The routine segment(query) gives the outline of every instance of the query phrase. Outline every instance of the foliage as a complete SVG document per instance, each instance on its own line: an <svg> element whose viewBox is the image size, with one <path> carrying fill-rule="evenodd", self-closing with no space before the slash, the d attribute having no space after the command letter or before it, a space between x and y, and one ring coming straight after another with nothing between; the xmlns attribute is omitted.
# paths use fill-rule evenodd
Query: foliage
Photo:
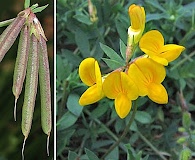
<svg viewBox="0 0 195 160"><path fill-rule="evenodd" d="M160 105L156 104L145 97L139 98L137 102L138 110L136 114L135 119L130 128L128 133L121 143L105 158L106 160L131 159L146 159L150 160L167 159L173 160L177 159L186 160L195 155L194 141L195 141L194 131L195 123L193 114L195 110L195 85L194 81L195 75L194 69L195 65L194 57L195 53L194 49L195 29L194 16L195 18L195 4L192 0L182 1L172 0L168 1L162 0L147 1L139 0L140 1L110 0L106 1L96 0L92 1L97 11L97 16L96 21L90 20L90 14L88 11L88 2L83 0L76 0L73 2L70 0L57 0L57 33L56 82L57 93L56 98L57 128L57 159L66 159L71 160L75 159L88 160L101 158L112 144L118 140L132 115L131 112L123 121L118 117L115 111L113 102L107 99L103 99L99 102L82 108L78 103L79 98L86 88L81 82L78 75L78 67L81 61L87 57L93 57L98 60L102 69L102 73L108 73L110 70L107 65L113 69L114 65L121 63L119 55L124 58L124 45L127 41L127 30L130 24L129 18L127 13L129 5L133 3L142 5L145 9L146 13L146 28L144 32L154 29L160 30L164 37L166 44L173 43L182 45L187 48L176 61L170 63L167 70L167 76L163 84L167 89L169 97L169 103L166 105ZM111 52L116 52L119 56L116 58L120 61L112 62L107 62ZM136 49L136 55L141 54L141 50Z"/></svg>

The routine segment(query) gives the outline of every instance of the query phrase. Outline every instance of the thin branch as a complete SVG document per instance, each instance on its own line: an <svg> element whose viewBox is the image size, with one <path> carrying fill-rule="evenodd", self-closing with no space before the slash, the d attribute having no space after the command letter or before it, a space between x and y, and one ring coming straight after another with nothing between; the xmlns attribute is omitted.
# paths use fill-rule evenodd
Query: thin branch
<svg viewBox="0 0 195 160"><path fill-rule="evenodd" d="M120 138L113 144L101 158L101 160L105 160L104 159L115 147L117 147L126 135L127 134L132 123L135 117L135 116L137 109L136 101L134 102L133 113L130 119L128 124L127 125Z"/></svg>

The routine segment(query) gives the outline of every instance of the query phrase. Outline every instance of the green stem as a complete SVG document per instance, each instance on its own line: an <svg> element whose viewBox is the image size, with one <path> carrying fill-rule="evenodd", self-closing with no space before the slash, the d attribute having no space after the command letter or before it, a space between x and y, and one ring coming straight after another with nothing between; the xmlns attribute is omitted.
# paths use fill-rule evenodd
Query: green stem
<svg viewBox="0 0 195 160"><path fill-rule="evenodd" d="M0 22L0 27L8 26L11 22L14 22L12 21L16 18L14 18Z"/></svg>
<svg viewBox="0 0 195 160"><path fill-rule="evenodd" d="M194 56L195 55L195 51L194 51L190 53L187 59L185 56L181 61L180 61L176 64L170 69L171 71L175 69L181 65L190 58Z"/></svg>
<svg viewBox="0 0 195 160"><path fill-rule="evenodd" d="M63 116L65 111L64 110L64 104L66 104L68 96L69 90L68 88L69 82L66 80L65 79L62 85L63 87L63 92L62 99L59 106L58 115L58 119L59 119Z"/></svg>
<svg viewBox="0 0 195 160"><path fill-rule="evenodd" d="M134 102L133 113L130 119L128 124L127 125L120 138L113 144L101 158L101 160L102 160L116 147L117 147L126 135L127 134L132 123L135 117L135 116L137 109L136 101Z"/></svg>
<svg viewBox="0 0 195 160"><path fill-rule="evenodd" d="M144 135L142 135L142 133L137 130L136 134L137 133L138 133L140 137L152 150L158 155L159 155L160 158L164 160L167 160L158 150L150 141L146 139Z"/></svg>
<svg viewBox="0 0 195 160"><path fill-rule="evenodd" d="M96 118L92 117L90 112L89 112L87 109L83 111L88 115L98 124L104 129L105 129L105 130L116 142L118 139L118 137L105 125L99 120Z"/></svg>

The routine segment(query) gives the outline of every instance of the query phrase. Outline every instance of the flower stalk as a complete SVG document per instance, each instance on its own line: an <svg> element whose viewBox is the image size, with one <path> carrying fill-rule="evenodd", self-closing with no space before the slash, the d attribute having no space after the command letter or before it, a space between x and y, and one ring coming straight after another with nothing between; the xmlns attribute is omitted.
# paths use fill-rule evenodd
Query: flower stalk
<svg viewBox="0 0 195 160"><path fill-rule="evenodd" d="M122 134L118 140L113 144L101 158L101 160L104 160L107 155L111 152L112 152L112 150L120 144L128 132L130 128L130 127L132 124L135 118L135 117L137 110L137 105L135 100L134 102L133 111L131 112L133 112L131 117Z"/></svg>

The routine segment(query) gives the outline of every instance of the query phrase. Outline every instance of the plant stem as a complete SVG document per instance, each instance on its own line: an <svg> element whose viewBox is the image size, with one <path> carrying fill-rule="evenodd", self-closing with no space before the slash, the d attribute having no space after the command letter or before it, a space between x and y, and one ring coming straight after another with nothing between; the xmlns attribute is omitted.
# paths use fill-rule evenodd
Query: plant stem
<svg viewBox="0 0 195 160"><path fill-rule="evenodd" d="M137 109L136 101L134 102L133 113L130 119L128 124L127 125L120 138L113 144L101 158L101 160L105 160L104 159L116 146L118 146L123 139L126 135L127 134L132 123L135 117L135 116Z"/></svg>
<svg viewBox="0 0 195 160"><path fill-rule="evenodd" d="M63 115L65 111L64 110L64 105L66 104L68 96L69 90L68 88L69 82L70 81L64 80L62 85L63 89L62 99L59 106L58 111L58 119L60 119Z"/></svg>
<svg viewBox="0 0 195 160"><path fill-rule="evenodd" d="M142 135L142 133L137 130L136 133L138 133L138 134L143 141L154 151L157 155L159 155L160 158L164 160L167 160L158 150L150 141L146 139L144 135Z"/></svg>
<svg viewBox="0 0 195 160"><path fill-rule="evenodd" d="M175 69L181 65L186 61L190 59L189 58L193 57L195 55L195 51L192 52L188 55L190 56L185 57L171 68L170 71L174 70Z"/></svg>
<svg viewBox="0 0 195 160"><path fill-rule="evenodd" d="M14 22L12 21L16 18L14 18L0 22L0 27L8 26L11 22Z"/></svg>
<svg viewBox="0 0 195 160"><path fill-rule="evenodd" d="M107 133L116 141L118 141L118 137L105 125L99 120L96 118L92 117L90 112L89 112L86 108L85 113L88 115L97 123L103 128L104 128Z"/></svg>

